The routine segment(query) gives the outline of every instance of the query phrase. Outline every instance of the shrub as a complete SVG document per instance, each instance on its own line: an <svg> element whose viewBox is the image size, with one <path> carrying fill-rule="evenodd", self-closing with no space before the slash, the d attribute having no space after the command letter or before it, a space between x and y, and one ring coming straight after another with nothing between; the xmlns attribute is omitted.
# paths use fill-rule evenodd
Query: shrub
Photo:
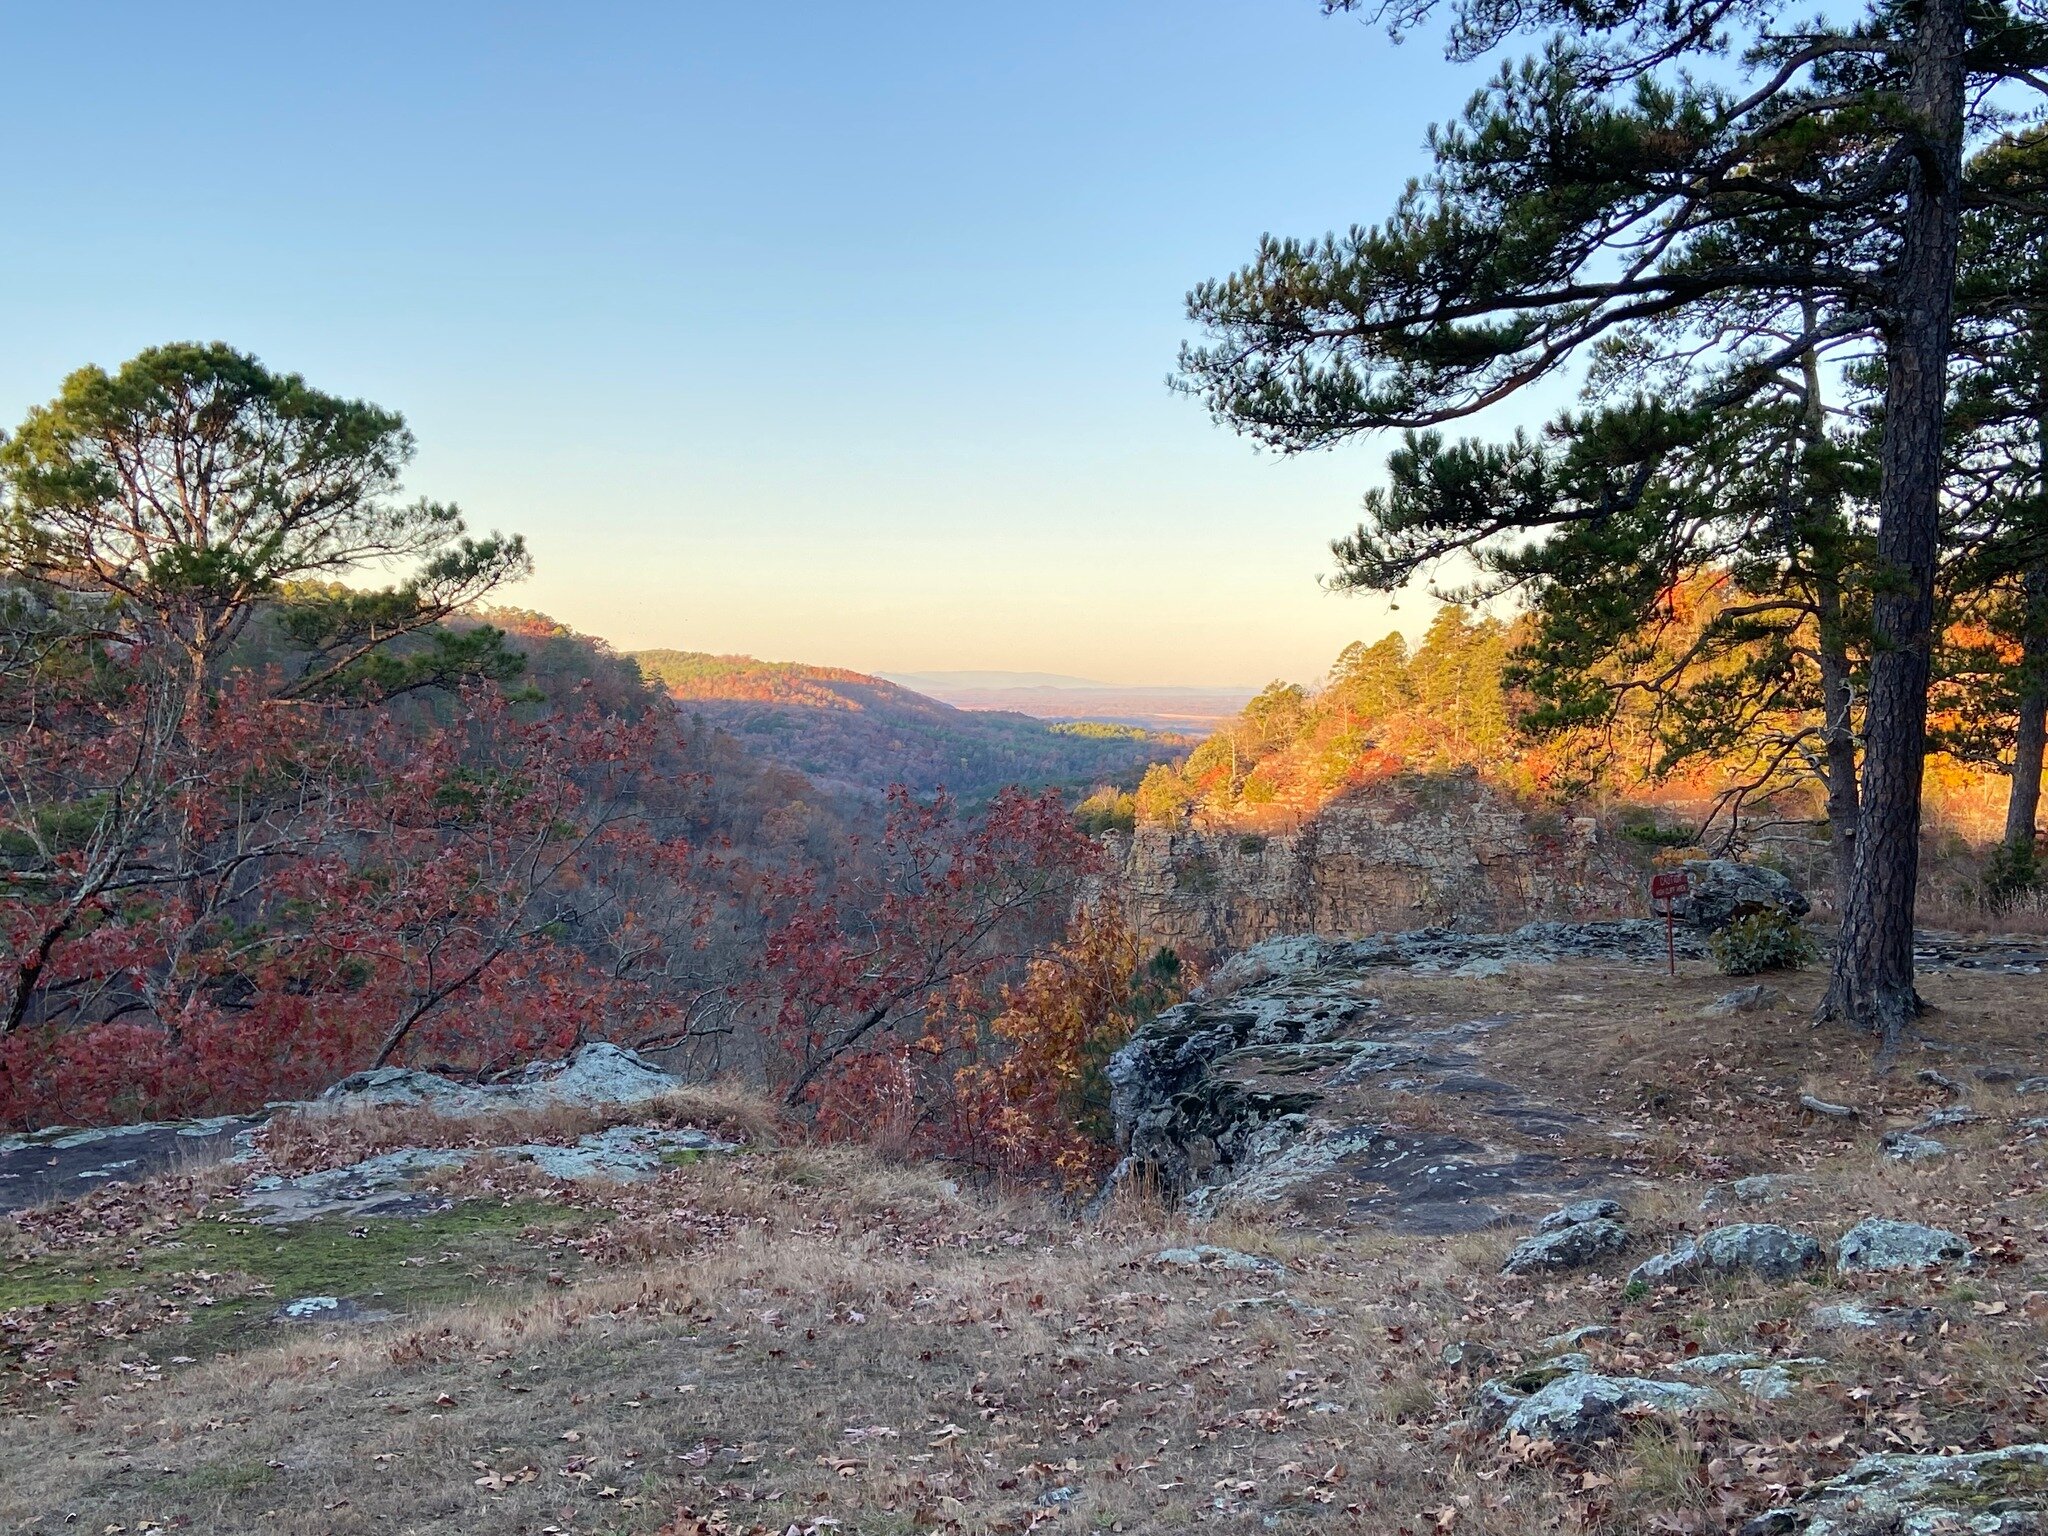
<svg viewBox="0 0 2048 1536"><path fill-rule="evenodd" d="M1993 911L2003 910L2016 899L2038 888L2042 882L2042 870L2034 844L2030 840L2000 843L1993 851L1985 869L1982 886L1984 904Z"/></svg>
<svg viewBox="0 0 2048 1536"><path fill-rule="evenodd" d="M1721 972L1733 976L1751 975L1777 969L1797 969L1817 957L1818 949L1812 937L1790 916L1780 911L1766 910L1740 916L1709 939L1709 947Z"/></svg>
<svg viewBox="0 0 2048 1536"><path fill-rule="evenodd" d="M1114 831L1129 833L1135 829L1138 812L1137 800L1133 794L1106 786L1094 792L1080 803L1075 814L1080 830L1089 836Z"/></svg>

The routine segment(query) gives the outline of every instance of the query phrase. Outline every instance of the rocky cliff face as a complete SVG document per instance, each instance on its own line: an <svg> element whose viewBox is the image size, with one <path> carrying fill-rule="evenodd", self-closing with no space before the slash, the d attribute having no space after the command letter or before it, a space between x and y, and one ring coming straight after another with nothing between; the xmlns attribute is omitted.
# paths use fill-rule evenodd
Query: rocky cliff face
<svg viewBox="0 0 2048 1536"><path fill-rule="evenodd" d="M1231 952L1277 934L1306 932L1342 937L1442 923L1499 928L1530 919L1635 914L1643 912L1641 850L1603 843L1592 821L1533 811L1466 774L1400 776L1333 801L1295 831L1266 835L1221 829L1142 827L1122 843L1124 878L1134 924L1144 942L1209 953Z"/></svg>

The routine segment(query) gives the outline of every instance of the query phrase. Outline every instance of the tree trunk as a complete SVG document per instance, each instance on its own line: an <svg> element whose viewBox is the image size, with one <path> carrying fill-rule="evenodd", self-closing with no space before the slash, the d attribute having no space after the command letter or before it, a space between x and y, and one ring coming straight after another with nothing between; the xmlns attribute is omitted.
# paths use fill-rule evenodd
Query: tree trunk
<svg viewBox="0 0 2048 1536"><path fill-rule="evenodd" d="M2037 834L2037 817L2042 781L2044 745L2048 745L2048 562L2036 561L2025 574L2025 603L2021 666L2022 684L2015 734L2015 745L2004 838L2005 843L2032 851Z"/></svg>
<svg viewBox="0 0 2048 1536"><path fill-rule="evenodd" d="M1890 287L1872 665L1865 715L1865 754L1856 854L1824 1014L1882 1034L1886 1050L1894 1049L1921 1008L1913 977L1913 926L1943 460L1942 439L1960 220L1959 190L1964 92L1965 0L1926 0L1920 9L1908 98L1922 138L1908 174L1901 244Z"/></svg>
<svg viewBox="0 0 2048 1536"><path fill-rule="evenodd" d="M1853 873L1860 810L1858 751L1854 728L1854 697L1844 624L1840 565L1835 546L1821 535L1816 525L1819 514L1808 495L1804 503L1808 526L1803 542L1815 552L1814 594L1817 668L1821 685L1828 830L1833 869L1833 902L1837 915L1846 912ZM1810 486L1808 466L1826 444L1826 418L1820 360L1810 351L1802 361L1806 405L1804 485ZM1809 294L1803 309L1808 332L1818 328L1817 307Z"/></svg>
<svg viewBox="0 0 2048 1536"><path fill-rule="evenodd" d="M1840 632L1840 595L1831 582L1822 585L1818 655L1823 704L1828 828L1833 867L1833 900L1838 915L1847 911L1852 882L1860 816L1857 748L1853 726L1853 697L1848 660Z"/></svg>

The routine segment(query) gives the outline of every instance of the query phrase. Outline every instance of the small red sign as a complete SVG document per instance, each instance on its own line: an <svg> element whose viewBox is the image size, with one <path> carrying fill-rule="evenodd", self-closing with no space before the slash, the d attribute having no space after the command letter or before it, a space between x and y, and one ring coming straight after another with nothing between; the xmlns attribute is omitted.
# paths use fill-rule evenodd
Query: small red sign
<svg viewBox="0 0 2048 1536"><path fill-rule="evenodd" d="M1665 871L1653 875L1650 886L1650 893L1653 900L1675 899L1689 894L1689 876L1683 871Z"/></svg>

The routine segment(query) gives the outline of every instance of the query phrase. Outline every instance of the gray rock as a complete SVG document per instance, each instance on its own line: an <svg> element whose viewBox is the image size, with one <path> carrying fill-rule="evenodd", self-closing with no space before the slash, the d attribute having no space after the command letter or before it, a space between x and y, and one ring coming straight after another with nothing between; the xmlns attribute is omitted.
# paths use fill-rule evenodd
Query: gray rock
<svg viewBox="0 0 2048 1536"><path fill-rule="evenodd" d="M1954 1105L1931 1112L1916 1129L1921 1132L1966 1126L1980 1122L1987 1117L1965 1105Z"/></svg>
<svg viewBox="0 0 2048 1536"><path fill-rule="evenodd" d="M1884 1154L1889 1160L1901 1162L1915 1162L1936 1160L1947 1156L1949 1152L1947 1145L1939 1140L1914 1133L1902 1131L1885 1134L1879 1141Z"/></svg>
<svg viewBox="0 0 2048 1536"><path fill-rule="evenodd" d="M1928 1068L1916 1072L1916 1081L1953 1093L1962 1092L1960 1085L1946 1075L1934 1069Z"/></svg>
<svg viewBox="0 0 2048 1536"><path fill-rule="evenodd" d="M343 1167L289 1178L269 1174L252 1181L244 1193L242 1208L262 1224L282 1225L329 1216L402 1216L445 1207L446 1203L421 1194L417 1187L431 1175L459 1167L487 1154L530 1163L550 1178L633 1182L653 1176L666 1166L716 1152L735 1152L736 1146L695 1128L669 1129L627 1125L588 1135L569 1145L529 1143L499 1148L404 1148Z"/></svg>
<svg viewBox="0 0 2048 1536"><path fill-rule="evenodd" d="M1153 1255L1151 1261L1160 1267L1204 1271L1224 1271L1276 1275L1285 1274L1285 1267L1274 1260L1219 1246L1205 1245L1164 1249Z"/></svg>
<svg viewBox="0 0 2048 1536"><path fill-rule="evenodd" d="M1572 1374L1557 1379L1528 1395L1504 1418L1502 1431L1578 1445L1616 1437L1623 1427L1623 1415L1632 1409L1645 1408L1678 1415L1713 1402L1713 1392L1695 1385L1631 1377Z"/></svg>
<svg viewBox="0 0 2048 1536"><path fill-rule="evenodd" d="M1628 1213L1619 1202L1604 1197L1574 1202L1549 1213L1538 1221L1538 1232L1549 1232L1599 1219L1625 1221Z"/></svg>
<svg viewBox="0 0 2048 1536"><path fill-rule="evenodd" d="M1949 1264L1966 1267L1974 1255L1968 1243L1956 1233L1923 1225L1884 1218L1867 1218L1844 1235L1837 1249L1837 1268L1841 1273L1919 1271Z"/></svg>
<svg viewBox="0 0 2048 1536"><path fill-rule="evenodd" d="M1628 1232L1619 1223L1605 1218L1596 1218L1542 1233L1520 1242L1510 1253L1501 1273L1516 1276L1567 1271L1585 1266L1624 1249L1628 1242Z"/></svg>
<svg viewBox="0 0 2048 1536"><path fill-rule="evenodd" d="M393 1314L388 1311L365 1307L351 1299L328 1296L305 1296L285 1303L272 1315L276 1321L295 1323L370 1323L389 1320Z"/></svg>
<svg viewBox="0 0 2048 1536"><path fill-rule="evenodd" d="M1821 1263L1823 1256L1819 1243L1808 1237L1774 1224L1746 1223L1717 1228L1644 1262L1631 1272L1629 1280L1646 1284L1688 1285L1713 1277L1749 1273L1770 1280L1784 1280Z"/></svg>
<svg viewBox="0 0 2048 1536"><path fill-rule="evenodd" d="M1775 1173L1748 1176L1711 1188L1701 1200L1702 1211L1715 1211L1742 1205L1774 1204L1789 1199L1811 1187L1811 1180L1803 1175Z"/></svg>
<svg viewBox="0 0 2048 1536"><path fill-rule="evenodd" d="M2029 1117L2018 1122L2018 1128L2029 1133L2037 1133L2048 1129L2048 1117Z"/></svg>
<svg viewBox="0 0 2048 1536"><path fill-rule="evenodd" d="M1791 1396L1800 1384L1800 1372L1827 1363L1816 1357L1789 1357L1773 1361L1751 1353L1724 1353L1698 1356L1679 1363L1673 1369L1680 1375L1732 1380L1750 1396L1771 1401L1781 1401Z"/></svg>
<svg viewBox="0 0 2048 1536"><path fill-rule="evenodd" d="M1497 957L1477 957L1453 969L1451 974L1461 977L1482 979L1499 977L1507 974L1510 969L1508 962Z"/></svg>
<svg viewBox="0 0 2048 1536"><path fill-rule="evenodd" d="M1857 1112L1853 1107L1824 1100L1809 1094L1802 1094L1799 1099L1800 1106L1810 1112L1824 1117L1845 1120L1853 1120L1857 1118Z"/></svg>
<svg viewBox="0 0 2048 1536"><path fill-rule="evenodd" d="M1768 1010L1779 1007L1788 1001L1786 994L1779 989L1760 983L1736 989L1724 994L1701 1010L1703 1017L1722 1017Z"/></svg>
<svg viewBox="0 0 2048 1536"><path fill-rule="evenodd" d="M1808 1326L1820 1331L1853 1331L1881 1329L1900 1334L1924 1334L1934 1331L1939 1315L1930 1307L1847 1301L1816 1306L1807 1315Z"/></svg>
<svg viewBox="0 0 2048 1536"><path fill-rule="evenodd" d="M1863 1457L1846 1472L1811 1491L1797 1509L1806 1536L1873 1536L1879 1532L1901 1536L1930 1536L1951 1531L1960 1536L2038 1536L2048 1523L2048 1444L2034 1443L1956 1455L1875 1455Z"/></svg>
<svg viewBox="0 0 2048 1536"><path fill-rule="evenodd" d="M2012 1092L2021 1095L2030 1095L2048 1091L2048 1076L2030 1076L2012 1083Z"/></svg>
<svg viewBox="0 0 2048 1536"><path fill-rule="evenodd" d="M1487 1380L1476 1388L1467 1408L1467 1418L1474 1431L1480 1434L1494 1434L1501 1431L1509 1419L1527 1400L1528 1394L1515 1391L1497 1380Z"/></svg>
<svg viewBox="0 0 2048 1536"><path fill-rule="evenodd" d="M1810 911L1809 901L1786 876L1760 865L1725 859L1687 861L1682 867L1689 879L1689 893L1675 904L1675 916L1701 933L1721 931L1739 918L1761 912L1777 912L1795 920Z"/></svg>
<svg viewBox="0 0 2048 1536"><path fill-rule="evenodd" d="M330 1111L387 1106L418 1107L455 1118L508 1110L539 1109L561 1104L597 1105L643 1103L677 1089L682 1081L635 1052L602 1041L582 1045L569 1058L530 1063L507 1079L484 1085L463 1083L428 1072L388 1067L355 1074L331 1086L315 1103Z"/></svg>

